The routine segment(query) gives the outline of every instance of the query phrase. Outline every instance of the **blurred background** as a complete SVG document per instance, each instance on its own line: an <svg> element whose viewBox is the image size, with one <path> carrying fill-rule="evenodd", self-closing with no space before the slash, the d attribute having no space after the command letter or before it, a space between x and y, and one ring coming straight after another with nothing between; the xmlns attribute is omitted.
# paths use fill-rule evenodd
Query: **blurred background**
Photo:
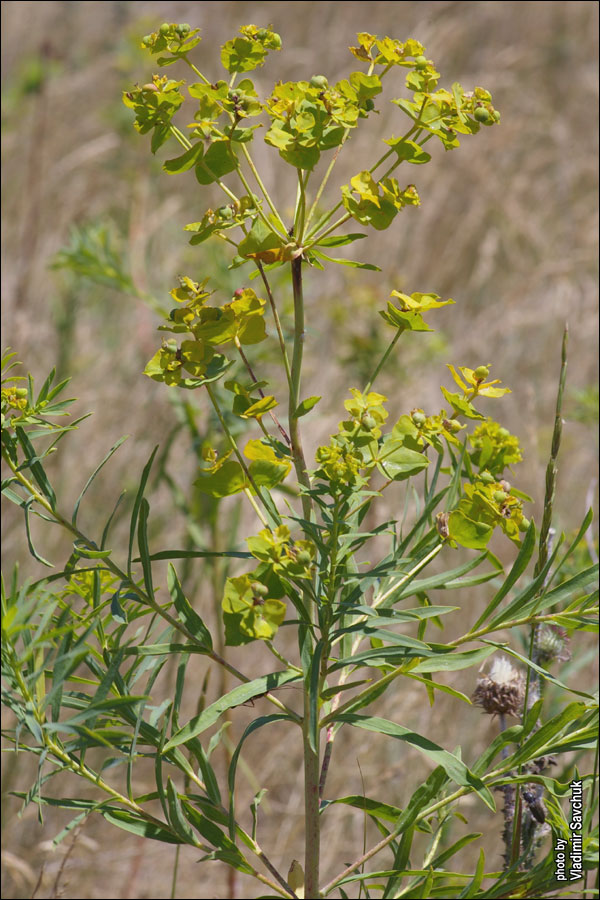
<svg viewBox="0 0 600 900"><path fill-rule="evenodd" d="M431 164L396 173L401 183L415 181L422 207L404 210L389 230L353 245L351 257L379 264L380 274L337 267L307 275L307 333L303 395L325 394L305 430L306 457L336 429L348 387L360 387L392 335L378 315L392 290L433 291L457 302L429 317L434 331L403 342L376 385L389 398L390 420L416 406L434 414L441 407L440 383L452 388L445 365L485 365L514 392L484 409L519 437L525 456L511 480L535 499L528 511L540 521L564 326L569 325L569 364L555 525L571 533L596 499L598 393L597 212L597 4L593 2L301 2L54 2L2 3L2 304L3 338L40 384L54 365L60 378L70 376L76 414L95 413L65 441L49 469L67 509L94 467L122 433L131 435L88 498L86 526L95 534L122 488L133 490L153 446L160 443L163 463L152 498L155 536L169 532L169 546L215 540L215 514L189 488L198 462L183 425L190 414L168 389L141 376L144 365L160 344L157 309L171 307L168 292L182 273L222 291L219 304L247 278L247 269L228 271L228 258L217 242L190 248L182 227L201 218L213 197L199 190L192 173L170 178L160 168L171 147L151 156L148 138L137 134L120 94L156 71L139 40L164 22L187 22L203 31L194 60L211 80L221 77L218 48L244 24L272 24L284 43L252 76L263 98L276 80L296 80L323 73L333 82L358 67L347 49L359 31L420 40L442 74L440 85L485 86L503 117L500 124L463 141L451 154L430 142ZM28 764L12 757L5 765L4 896L169 897L174 851L159 844L148 845L95 819L54 853L49 843L66 819L52 811L40 826L32 806L17 820L18 802L7 793L28 786ZM283 871L302 850L301 776L296 753L282 744L250 750L245 772L249 798L263 784L278 827L264 823L263 842ZM402 805L420 758L370 737L342 750L328 788L331 795L365 792ZM473 755L489 742L496 727L476 710L444 697L431 711L424 693L407 691L380 711L431 735L450 750L471 730ZM330 196L383 152L372 142L407 130L398 107L380 102L381 113L343 151L330 183ZM181 855L177 897L252 897L254 888L243 881L232 884L218 862L198 867L189 847ZM325 851L325 870L333 874L362 847L363 818L341 807ZM275 152L259 136L253 146L254 159L279 207L290 214L294 198ZM464 853L467 867L483 845L493 868L499 865L501 819L466 803L462 811L485 836ZM4 510L3 552L7 569L20 560L25 574L43 575L29 559L21 519L13 509ZM560 673L591 683L594 652L583 640L581 654ZM192 398L196 441L212 429L205 405ZM59 560L67 550L60 537L43 533L39 538L44 554ZM202 570L187 572L200 608L206 601ZM261 344L261 378L276 372L273 359ZM402 70L386 90L385 98L404 94ZM285 319L291 302L284 281L276 284ZM227 502L221 520L235 531L236 507ZM469 694L474 686L458 673L447 681ZM490 594L480 589L463 601L483 607ZM238 739L248 717L241 709L232 727ZM501 541L493 550L509 562L514 550ZM255 523L242 517L239 535L255 530ZM189 76L177 66L164 71L176 79ZM265 660L256 649L257 672Z"/></svg>

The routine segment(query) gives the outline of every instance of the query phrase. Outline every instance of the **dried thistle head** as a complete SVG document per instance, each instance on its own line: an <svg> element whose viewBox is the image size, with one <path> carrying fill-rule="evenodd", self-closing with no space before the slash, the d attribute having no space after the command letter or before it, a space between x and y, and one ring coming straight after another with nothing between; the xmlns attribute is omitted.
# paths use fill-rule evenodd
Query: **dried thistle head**
<svg viewBox="0 0 600 900"><path fill-rule="evenodd" d="M563 662L568 661L571 657L571 653L569 647L569 637L565 628L555 625L542 625L538 632L537 641L537 657L540 665L547 666L554 662Z"/></svg>
<svg viewBox="0 0 600 900"><path fill-rule="evenodd" d="M511 662L506 657L496 657L493 662L489 673L482 673L479 678L472 698L474 703L481 706L487 714L506 714L519 717L522 711L525 693L525 680L522 674L512 666Z"/></svg>

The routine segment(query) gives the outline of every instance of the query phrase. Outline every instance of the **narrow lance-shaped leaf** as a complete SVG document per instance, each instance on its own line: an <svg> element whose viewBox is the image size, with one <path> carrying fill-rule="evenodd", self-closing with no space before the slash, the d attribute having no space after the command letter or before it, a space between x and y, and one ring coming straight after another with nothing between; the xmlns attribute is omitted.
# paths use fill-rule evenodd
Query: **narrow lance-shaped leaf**
<svg viewBox="0 0 600 900"><path fill-rule="evenodd" d="M196 737L213 725L225 711L283 685L301 679L303 674L292 670L285 670L267 675L238 686L216 701L195 717L169 740L165 746L163 752L167 752L172 748L184 743L192 737Z"/></svg>
<svg viewBox="0 0 600 900"><path fill-rule="evenodd" d="M260 717L254 720L245 730L232 757L228 774L229 798L230 807L229 822L229 830L231 839L235 839L235 781L238 762L242 747L246 739L255 731L267 725L277 721L291 721L290 717L285 714L272 714L272 715Z"/></svg>
<svg viewBox="0 0 600 900"><path fill-rule="evenodd" d="M180 620L186 628L198 641L207 651L211 651L213 646L211 636L200 616L194 610L187 599L184 594L175 569L173 565L169 564L167 576L167 582L169 591Z"/></svg>
<svg viewBox="0 0 600 900"><path fill-rule="evenodd" d="M481 779L474 774L458 757L442 748L426 737L397 724L378 717L370 717L353 714L341 714L336 717L336 721L344 722L364 729L393 737L411 744L441 766L452 779L459 785L470 788L476 792L490 809L495 810L495 804L493 796Z"/></svg>
<svg viewBox="0 0 600 900"><path fill-rule="evenodd" d="M112 456L127 438L126 436L122 437L114 444L106 455L92 473L86 482L76 501L72 517L72 524L76 527L77 518L79 509L82 499L97 475Z"/></svg>
<svg viewBox="0 0 600 900"><path fill-rule="evenodd" d="M152 452L143 470L135 500L131 516L129 542L127 572L131 576L131 565L133 550L138 518L140 507L155 455L159 449L157 445Z"/></svg>

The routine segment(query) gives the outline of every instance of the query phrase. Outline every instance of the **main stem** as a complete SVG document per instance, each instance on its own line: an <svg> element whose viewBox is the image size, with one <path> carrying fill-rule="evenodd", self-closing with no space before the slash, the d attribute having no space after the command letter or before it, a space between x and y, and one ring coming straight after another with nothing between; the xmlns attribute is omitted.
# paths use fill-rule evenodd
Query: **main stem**
<svg viewBox="0 0 600 900"><path fill-rule="evenodd" d="M291 369L291 380L289 400L289 431L293 461L299 483L309 491L311 486L302 447L298 419L296 414L300 401L300 382L305 335L304 326L304 308L301 265L303 260L299 257L291 262L294 308L294 339ZM309 494L302 494L303 515L306 520L310 520L312 504Z"/></svg>
<svg viewBox="0 0 600 900"><path fill-rule="evenodd" d="M318 747L319 732L317 728L317 747L315 751L311 748L309 736L309 726L310 718L309 709L310 699L309 688L305 685L304 694L304 721L303 738L305 790L305 864L304 868L305 880L305 897L315 899L321 896L319 892L320 860L320 818L319 813L320 797L319 793L320 773L319 746Z"/></svg>
<svg viewBox="0 0 600 900"><path fill-rule="evenodd" d="M319 760L319 732L317 728L317 746L312 748L310 738L310 686L305 677L304 690L304 712L303 733L305 813L305 861L304 870L305 880L304 897L309 898L319 898L320 833L319 798L320 765ZM296 473L300 485L310 491L311 485L302 448L298 418L296 414L300 401L300 382L305 333L304 328L304 308L302 278L302 260L299 256L291 264L294 306L294 341L291 368L289 407L289 431L292 455ZM301 497L304 520L310 521L312 509L310 494L303 493Z"/></svg>

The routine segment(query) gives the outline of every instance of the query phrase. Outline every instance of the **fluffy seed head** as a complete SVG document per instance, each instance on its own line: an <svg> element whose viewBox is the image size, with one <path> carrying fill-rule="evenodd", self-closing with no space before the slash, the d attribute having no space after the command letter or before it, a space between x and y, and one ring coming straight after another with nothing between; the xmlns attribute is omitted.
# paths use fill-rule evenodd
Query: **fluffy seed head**
<svg viewBox="0 0 600 900"><path fill-rule="evenodd" d="M478 680L476 688L473 694L473 702L482 707L487 714L506 714L518 717L522 711L525 692L525 680L522 674L512 666L511 662L506 657L495 657L490 672L486 674L482 674Z"/></svg>

